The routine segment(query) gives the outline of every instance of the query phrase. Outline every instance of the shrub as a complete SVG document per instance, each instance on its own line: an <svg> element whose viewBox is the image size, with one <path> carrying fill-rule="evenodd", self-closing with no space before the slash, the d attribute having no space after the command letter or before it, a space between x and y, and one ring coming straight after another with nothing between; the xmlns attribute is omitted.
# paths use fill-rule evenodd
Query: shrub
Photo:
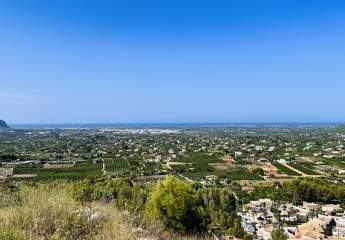
<svg viewBox="0 0 345 240"><path fill-rule="evenodd" d="M164 180L157 182L150 193L146 204L145 213L146 219L162 222L165 226L178 232L192 232L200 234L204 233L209 230L213 229L223 230L233 226L233 221L237 218L235 215L236 205L236 201L231 191L225 188L200 188L197 186L178 179L172 176L168 176Z"/></svg>
<svg viewBox="0 0 345 240"><path fill-rule="evenodd" d="M289 238L283 233L285 232L281 229L277 228L273 230L271 234L271 236L272 240L286 240Z"/></svg>
<svg viewBox="0 0 345 240"><path fill-rule="evenodd" d="M111 201L107 203L103 201L80 202L74 198L75 193L75 184L59 183L42 184L29 186L21 186L16 195L16 201L9 201L4 205L0 205L0 239L15 240L33 239L38 240L119 240L150 239L154 238L165 239L169 237L173 239L205 239L205 236L198 235L197 237L184 236L168 231L162 223L163 221L152 221L150 226L145 222L141 222L140 217L127 211L120 212ZM180 227L185 228L193 221L188 213L192 209L192 203L189 201L194 194L193 187L189 184L169 176L165 181L169 187L166 189L164 187L160 190L164 190L170 189L176 196L181 197L182 201L178 200L177 202L171 201L165 206L172 214L168 215L177 222L182 221ZM113 179L110 181L115 181L116 191L109 186L110 183L98 185L99 189L95 190L98 194L94 195L87 191L87 196L102 199L103 194L107 195L110 192L115 191L115 198L112 200L123 199L117 204L128 206L124 203L126 194L130 194L130 198L133 199L137 196L135 189L140 188L137 184L133 185L126 180L122 179ZM158 191L160 195L171 196L163 191ZM149 231L141 229L139 226L145 226ZM130 200L134 203L136 200ZM100 179L101 183L104 178ZM103 186L107 186L103 190ZM177 213L176 217L173 213Z"/></svg>
<svg viewBox="0 0 345 240"><path fill-rule="evenodd" d="M73 196L78 200L84 202L101 201L106 203L110 202L114 203L116 207L130 211L132 213L137 212L143 210L146 199L147 189L138 185L133 184L129 179L125 178L92 177L90 177L73 185L72 188Z"/></svg>
<svg viewBox="0 0 345 240"><path fill-rule="evenodd" d="M165 226L166 226L178 232L182 232L195 231L197 227L198 222L196 214L193 207L194 206L193 189L191 184L181 181L176 178L172 176L167 176L164 180L157 182L150 194L148 200L146 204L145 212L145 216L148 220L159 221L163 222Z"/></svg>

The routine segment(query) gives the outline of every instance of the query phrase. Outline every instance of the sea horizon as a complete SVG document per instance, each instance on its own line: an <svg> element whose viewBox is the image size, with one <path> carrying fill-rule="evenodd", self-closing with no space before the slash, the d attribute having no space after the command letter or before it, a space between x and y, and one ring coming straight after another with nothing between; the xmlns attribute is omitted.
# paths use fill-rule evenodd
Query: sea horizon
<svg viewBox="0 0 345 240"><path fill-rule="evenodd" d="M46 123L14 124L9 124L10 127L16 129L57 129L78 128L82 129L103 128L173 128L196 127L230 127L253 126L268 126L272 127L287 126L333 126L343 124L343 122L311 122L301 121L299 122L181 122L171 123L167 122L157 123Z"/></svg>

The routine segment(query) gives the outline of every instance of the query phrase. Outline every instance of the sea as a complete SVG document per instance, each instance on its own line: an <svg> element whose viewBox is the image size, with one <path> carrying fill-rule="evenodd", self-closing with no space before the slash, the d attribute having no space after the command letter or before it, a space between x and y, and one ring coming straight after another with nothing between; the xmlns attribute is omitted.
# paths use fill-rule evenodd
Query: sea
<svg viewBox="0 0 345 240"><path fill-rule="evenodd" d="M269 123L260 122L258 123L252 122L248 123L242 122L244 123L237 123L74 123L52 124L16 124L8 125L12 128L17 129L86 129L109 128L130 128L134 129L157 128L188 128L221 127L288 127L306 127L304 126L313 127L330 127L338 125L342 123L334 122L327 123L325 122L307 122Z"/></svg>

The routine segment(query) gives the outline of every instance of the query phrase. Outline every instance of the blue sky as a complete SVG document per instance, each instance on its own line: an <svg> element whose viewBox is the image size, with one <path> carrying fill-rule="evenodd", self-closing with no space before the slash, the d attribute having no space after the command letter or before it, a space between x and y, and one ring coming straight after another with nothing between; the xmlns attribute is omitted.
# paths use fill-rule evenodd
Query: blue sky
<svg viewBox="0 0 345 240"><path fill-rule="evenodd" d="M92 1L83 0L39 1L34 0L20 1L0 1L0 117L13 124L20 123L98 123L209 122L343 122L345 118L345 1L277 0L179 1L160 0Z"/></svg>

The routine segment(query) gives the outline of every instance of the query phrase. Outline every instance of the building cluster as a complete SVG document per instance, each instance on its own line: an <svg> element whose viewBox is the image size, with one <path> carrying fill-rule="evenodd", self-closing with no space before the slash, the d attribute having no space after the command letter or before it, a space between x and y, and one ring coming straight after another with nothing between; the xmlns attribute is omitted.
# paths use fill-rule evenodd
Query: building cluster
<svg viewBox="0 0 345 240"><path fill-rule="evenodd" d="M237 213L241 218L241 223L246 233L251 235L258 239L267 240L271 239L271 234L274 228L281 228L289 239L318 240L327 238L330 239L345 239L345 215L344 211L339 205L333 204L319 205L319 204L303 202L303 205L295 205L291 203L282 203L274 202L269 199L261 199L256 201L253 201L243 206L242 211Z"/></svg>

